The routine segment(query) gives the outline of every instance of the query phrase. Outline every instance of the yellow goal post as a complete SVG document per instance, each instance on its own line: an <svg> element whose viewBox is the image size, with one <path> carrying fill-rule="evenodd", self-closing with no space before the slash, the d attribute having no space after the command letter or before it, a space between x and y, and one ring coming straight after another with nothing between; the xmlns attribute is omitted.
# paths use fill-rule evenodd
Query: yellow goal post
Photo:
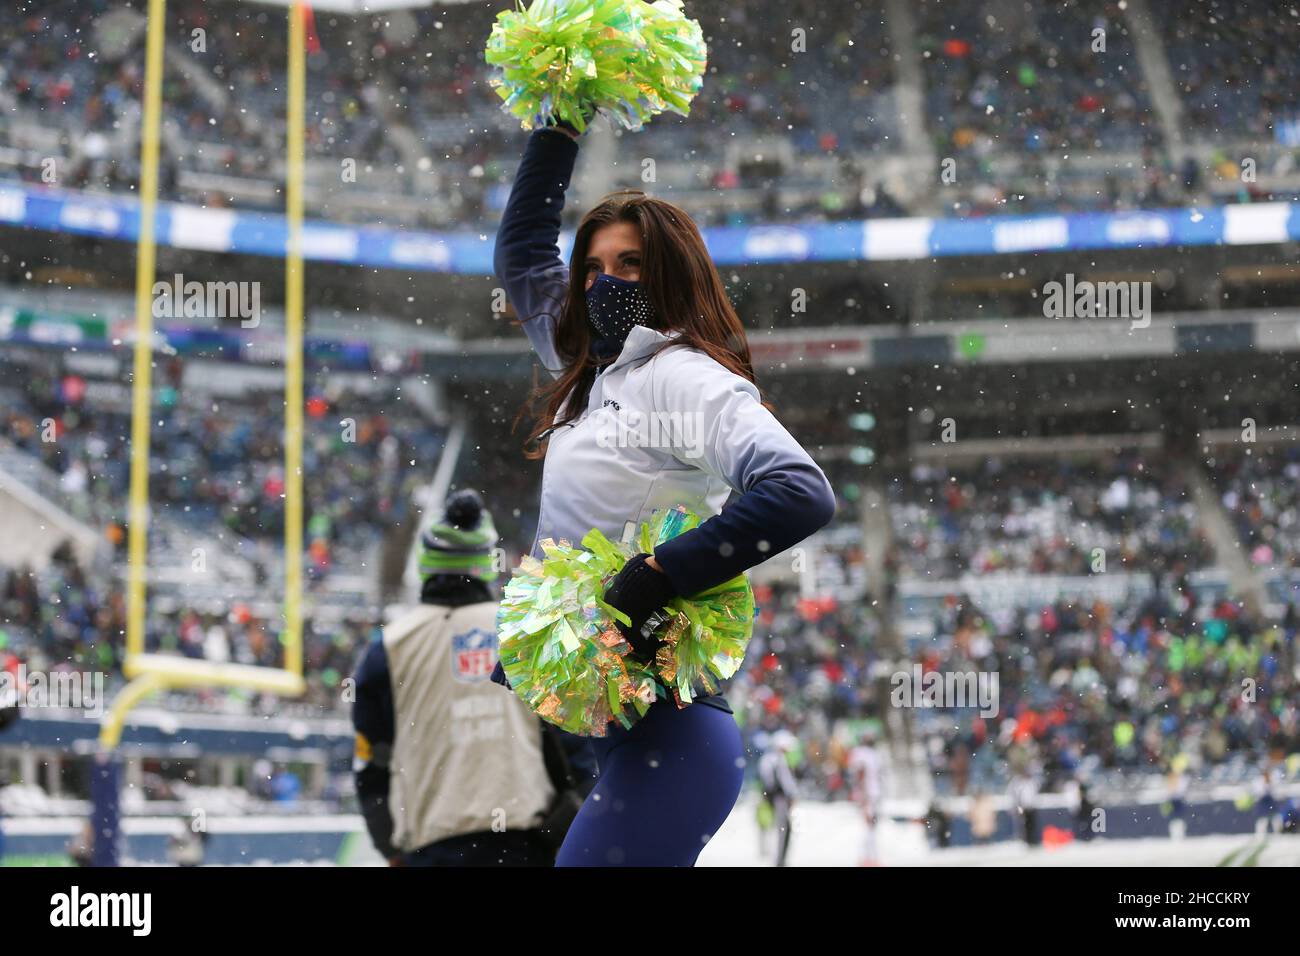
<svg viewBox="0 0 1300 956"><path fill-rule="evenodd" d="M146 62L140 147L139 219L135 300L135 329L130 458L127 617L126 649L122 670L131 679L102 717L100 746L111 751L119 744L127 713L149 694L165 689L210 686L240 687L299 697L305 690L303 671L302 592L303 489L302 464L304 396L304 281L302 248L306 58L306 5L304 0L290 0L288 9L286 207L288 234L285 256L285 495L283 631L284 662L280 669L219 663L145 652L147 592L152 347L154 333L152 298L156 259L159 162L166 0L148 0Z"/></svg>

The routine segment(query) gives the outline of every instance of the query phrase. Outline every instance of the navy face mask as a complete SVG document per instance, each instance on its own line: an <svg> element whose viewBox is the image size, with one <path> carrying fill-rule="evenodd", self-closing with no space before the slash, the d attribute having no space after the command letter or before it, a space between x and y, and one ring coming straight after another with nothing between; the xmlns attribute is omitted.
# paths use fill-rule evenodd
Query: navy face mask
<svg viewBox="0 0 1300 956"><path fill-rule="evenodd" d="M612 277L602 272L586 292L587 311L590 323L597 336L606 343L621 348L633 326L653 326L655 319L654 310L640 284Z"/></svg>

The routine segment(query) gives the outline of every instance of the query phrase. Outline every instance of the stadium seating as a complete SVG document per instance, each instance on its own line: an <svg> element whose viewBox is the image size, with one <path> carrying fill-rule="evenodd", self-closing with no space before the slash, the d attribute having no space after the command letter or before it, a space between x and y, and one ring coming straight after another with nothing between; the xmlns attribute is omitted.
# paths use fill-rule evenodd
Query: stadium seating
<svg viewBox="0 0 1300 956"><path fill-rule="evenodd" d="M908 214L1108 210L1197 202L1209 192L1228 202L1297 193L1283 130L1294 118L1296 22L1257 0L1188 0L1147 52L1165 63L1195 147L1183 156L1171 148L1169 119L1157 110L1130 13L1115 0L1081 0L1025 10L999 2L917 4L910 23L893 23L880 0L853 4L847 13L810 2L764 0L698 10L710 42L711 72L690 118L662 117L652 138L620 137L613 156L619 185L638 185L646 151L658 161L657 184L686 199L704 224L854 218ZM427 8L371 18L318 16L308 78L308 201L311 214L336 221L442 228L492 224L501 207L519 151L518 127L500 111L481 53L496 8L474 3L447 12ZM0 30L17 38L0 72L7 98L0 122L0 175L46 182L52 157L58 186L96 191L128 192L135 181L142 17L122 2L53 0L35 12L12 7L0 12ZM209 207L276 209L283 205L285 23L282 11L225 0L170 3L163 193ZM958 163L954 190L938 193L907 178L921 148ZM908 144L900 121L905 59L919 66L924 138ZM1248 148L1271 187L1239 182L1236 154ZM341 167L350 160L367 189L349 189ZM1105 51L1093 50L1095 30L1105 31ZM724 124L728 134L721 145L712 131Z"/></svg>

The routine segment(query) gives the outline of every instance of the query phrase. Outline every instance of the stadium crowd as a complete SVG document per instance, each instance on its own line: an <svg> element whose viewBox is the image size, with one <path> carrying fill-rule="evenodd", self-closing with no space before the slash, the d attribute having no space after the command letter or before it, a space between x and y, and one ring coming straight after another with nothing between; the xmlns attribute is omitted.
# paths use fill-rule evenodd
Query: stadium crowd
<svg viewBox="0 0 1300 956"><path fill-rule="evenodd" d="M1223 507L1233 519L1242 544L1252 564L1261 569L1287 571L1300 568L1300 448L1290 444L1249 449L1216 449L1213 455L1214 473L1220 487Z"/></svg>
<svg viewBox="0 0 1300 956"><path fill-rule="evenodd" d="M16 674L19 663L42 673L98 671L114 682L124 681L121 666L125 651L126 595L121 577L101 569L86 569L67 548L57 551L49 566L38 572L28 568L0 570L0 668ZM175 654L189 658L266 667L283 667L283 653L278 634L278 615L257 611L242 601L232 601L227 609L195 609L178 597L151 600L145 626L146 652ZM380 621L360 613L338 620L310 614L304 624L304 659L307 693L296 704L306 705L306 714L334 713L343 709L342 681L350 674L356 652L377 632ZM201 709L282 713L285 705L271 696L248 691L202 688L185 692L191 706Z"/></svg>
<svg viewBox="0 0 1300 956"><path fill-rule="evenodd" d="M1097 463L1003 461L992 457L976 465L949 468L926 464L913 465L909 478L890 482L891 512L904 575L936 580L1009 571L1039 574L1085 575L1106 570L1194 571L1211 563L1212 555L1187 488L1175 469L1162 468L1154 456L1129 453Z"/></svg>
<svg viewBox="0 0 1300 956"><path fill-rule="evenodd" d="M1292 602L1279 620L1254 618L1232 601L1205 602L1181 579L1169 576L1144 598L1025 601L985 613L955 587L929 614L933 637L907 640L902 657L889 654L871 594L860 600L801 599L796 587L773 587L759 593L762 612L747 666L731 685L750 739L784 728L800 739L798 772L806 795L841 799L849 794L848 758L860 732L887 719L896 674L928 673L997 674L997 715L982 717L978 707L915 708L915 726L938 794L955 796L1004 791L1017 774L1032 774L1044 791L1061 792L1075 783L1133 783L1165 773L1175 762L1199 777L1231 767L1243 775L1269 755L1300 750L1300 690L1295 673L1300 607ZM1243 693L1247 678L1255 682L1255 693Z"/></svg>
<svg viewBox="0 0 1300 956"><path fill-rule="evenodd" d="M953 4L931 0L920 4L921 38L930 110L940 151L985 155L999 149L1033 154L1047 150L1131 149L1159 140L1158 128L1120 5L1112 0L1078 0L1072 3L1043 5L1023 20L1023 7L1012 8L1016 18L1007 23L1007 5ZM1105 50L1095 49L1094 34L1099 29L1105 37Z"/></svg>
<svg viewBox="0 0 1300 956"><path fill-rule="evenodd" d="M363 394L322 377L312 383L305 411L306 434L303 448L306 540L309 572L322 580L338 562L346 566L367 556L408 516L413 488L423 482L441 450L443 430L415 405L402 402L395 383L375 394ZM155 515L194 529L222 528L240 538L273 543L282 538L284 517L283 424L280 415L267 415L267 404L282 406L281 396L250 393L233 402L183 388L184 362L171 361L157 391L149 489ZM66 374L55 364L28 364L5 388L0 435L55 473L77 512L98 525L120 546L129 481L130 408L124 401L101 401L81 376Z"/></svg>
<svg viewBox="0 0 1300 956"><path fill-rule="evenodd" d="M1002 708L994 720L970 710L922 711L933 776L941 790L960 795L1003 786L1009 774L1029 770L1042 776L1045 789L1059 791L1074 778L1093 782L1107 771L1124 770L1136 778L1165 771L1179 758L1198 775L1233 758L1253 761L1274 752L1293 753L1300 744L1300 715L1293 664L1299 617L1293 604L1280 622L1253 618L1233 602L1221 601L1199 612L1191 593L1160 589L1147 599L1116 602L1060 600L1040 606L1028 605L989 615L961 598L949 600L937 625L940 638L917 655L925 671L998 673ZM1258 682L1256 694L1244 693L1247 680Z"/></svg>
<svg viewBox="0 0 1300 956"><path fill-rule="evenodd" d="M155 393L150 491L152 516L149 549L154 570L195 570L195 545L219 549L196 568L203 573L155 585L146 621L146 649L223 662L279 667L278 612L260 598L277 591L284 529L283 428L279 415L266 413L282 398L250 394L231 402L183 385L184 363L174 360L163 367ZM64 370L58 363L37 360L7 366L13 373L1 389L0 434L5 452L27 466L14 471L28 480L51 476L38 488L110 542L106 557L80 564L70 546L43 569L11 568L0 581L0 648L34 668L95 668L119 676L125 625L124 583L130 408L113 390ZM309 593L328 595L361 580L353 613L320 607L309 616L304 648L309 675L308 701L330 711L339 707L338 682L350 672L353 654L378 624L362 596L378 585L385 547L413 513L413 489L428 480L442 447L444 429L416 405L401 401L397 385L361 393L327 376L311 377L304 421L304 565Z"/></svg>
<svg viewBox="0 0 1300 956"><path fill-rule="evenodd" d="M1300 63L1292 53L1300 43L1300 18L1294 9L1260 0L1176 0L1165 12L1171 27L1165 38L1176 89L1181 101L1184 123L1199 135L1214 135L1228 139L1275 139L1281 122L1296 119L1297 91L1300 87ZM1242 57L1236 46L1249 41L1252 56ZM1258 42L1266 36L1270 42Z"/></svg>
<svg viewBox="0 0 1300 956"><path fill-rule="evenodd" d="M1260 0L1182 0L1162 47L1189 128L1223 147L1211 157L1172 159L1123 5L1112 0L1079 0L1029 9L992 0L961 5L932 0L916 5L912 53L921 65L929 137L938 156L958 162L959 197L941 212L961 216L1015 210L1121 209L1202 201L1206 184L1239 180L1235 151L1243 139L1273 147L1295 115L1297 23ZM852 218L925 212L932 191L900 201L879 160L903 154L897 113L900 52L882 1L862 0L842 10L807 0L763 1L695 9L710 43L711 72L689 120L667 115L656 122L653 151L665 165L685 164L674 180L721 201L698 203L704 223ZM373 171L372 188L413 199L415 222L433 228L491 222L499 210L518 155L519 133L501 112L481 53L497 7L477 4L393 12L369 20L317 14L309 48L307 141L310 157L335 164L351 158ZM277 209L284 143L284 59L287 40L283 11L224 0L181 0L169 5L163 193L206 205ZM48 157L54 134L67 161L56 182L75 188L126 191L135 181L143 41L138 7L122 0L53 0L0 10L0 31L13 38L0 74L1 147ZM1052 156L1111 153L1133 156L1103 174L1055 162ZM347 221L376 214L312 195L315 214ZM637 171L649 141L623 138L616 150L620 167ZM0 173L45 182L46 167L29 159L0 164ZM726 152L727 141L768 154L769 160L750 169ZM727 204L726 193L749 190L761 194L756 206ZM1245 186L1219 197L1251 202L1270 193ZM805 170L802 158L834 158L834 172ZM1293 171L1296 158L1284 151L1269 167ZM236 179L259 183L259 189L225 188Z"/></svg>

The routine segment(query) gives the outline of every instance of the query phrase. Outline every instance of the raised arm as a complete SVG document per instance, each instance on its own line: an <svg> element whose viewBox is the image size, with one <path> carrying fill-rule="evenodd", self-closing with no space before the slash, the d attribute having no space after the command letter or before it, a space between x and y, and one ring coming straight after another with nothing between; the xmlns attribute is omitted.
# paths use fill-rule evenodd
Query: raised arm
<svg viewBox="0 0 1300 956"><path fill-rule="evenodd" d="M558 244L565 193L569 185L578 153L576 134L570 129L549 126L531 133L496 237L493 268L544 367L556 378L564 369L554 345L556 323L567 291L568 269L560 257Z"/></svg>

